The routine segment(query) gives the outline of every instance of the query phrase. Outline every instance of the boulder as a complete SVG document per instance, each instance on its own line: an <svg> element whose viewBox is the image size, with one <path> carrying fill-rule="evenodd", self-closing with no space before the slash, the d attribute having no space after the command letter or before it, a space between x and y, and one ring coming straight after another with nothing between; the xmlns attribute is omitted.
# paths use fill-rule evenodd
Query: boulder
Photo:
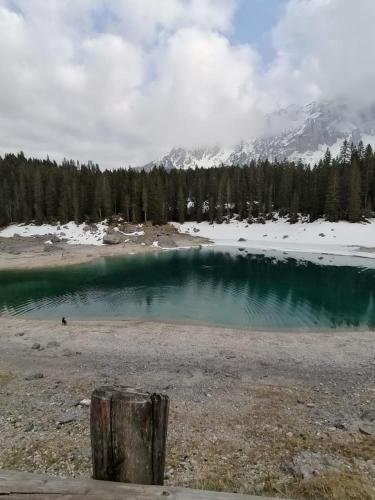
<svg viewBox="0 0 375 500"><path fill-rule="evenodd" d="M176 242L170 237L166 235L161 235L158 240L158 243L159 247L164 248L176 248L177 246Z"/></svg>
<svg viewBox="0 0 375 500"><path fill-rule="evenodd" d="M118 232L114 232L112 233L106 233L103 238L103 242L104 244L113 245L119 244L125 241L124 235Z"/></svg>

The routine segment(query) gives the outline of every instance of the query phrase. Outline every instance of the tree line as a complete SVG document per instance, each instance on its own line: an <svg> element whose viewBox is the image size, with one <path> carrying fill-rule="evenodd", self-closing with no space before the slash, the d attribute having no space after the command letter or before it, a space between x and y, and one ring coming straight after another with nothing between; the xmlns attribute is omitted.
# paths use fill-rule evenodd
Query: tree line
<svg viewBox="0 0 375 500"><path fill-rule="evenodd" d="M172 221L183 222L187 220L220 222L236 214L238 218L261 222L272 217L277 212L296 223L300 214L308 216L310 221L323 217L332 222L343 220L357 222L372 216L375 204L375 154L370 144L366 147L361 143L356 146L344 141L338 156L333 159L328 149L323 158L312 168L302 162L255 160L244 166L223 166L208 169L168 170L158 166L149 171L130 169L100 170L98 165L90 163L85 165L65 160L60 163L47 159L26 158L23 153L0 156L0 225L34 221L38 224L49 222L89 221L96 222L120 213L127 221L135 223L150 221L157 225Z"/></svg>

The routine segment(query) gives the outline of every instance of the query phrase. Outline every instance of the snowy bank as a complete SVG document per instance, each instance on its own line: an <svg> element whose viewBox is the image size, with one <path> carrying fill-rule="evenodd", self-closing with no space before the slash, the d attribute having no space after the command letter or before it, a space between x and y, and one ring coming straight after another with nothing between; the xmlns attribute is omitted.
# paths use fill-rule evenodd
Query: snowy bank
<svg viewBox="0 0 375 500"><path fill-rule="evenodd" d="M302 223L290 224L286 218L281 218L276 221L268 221L264 224L249 224L245 221L232 220L229 224L210 224L206 222L197 223L191 222L175 225L181 233L197 235L211 239L216 246L234 247L244 249L251 249L257 252L272 251L286 253L336 255L375 259L375 219L371 219L369 223L358 223L354 224L344 221L333 223L320 219L310 223Z"/></svg>
<svg viewBox="0 0 375 500"><path fill-rule="evenodd" d="M85 245L103 245L103 238L108 228L108 227L105 221L90 226L84 223L80 224L79 225L72 221L62 225L55 225L45 224L41 225L27 224L11 225L0 231L0 237L10 238L16 235L24 237L41 236L46 236L46 243L52 243L49 237L54 236L65 241L69 244L74 245L80 244Z"/></svg>

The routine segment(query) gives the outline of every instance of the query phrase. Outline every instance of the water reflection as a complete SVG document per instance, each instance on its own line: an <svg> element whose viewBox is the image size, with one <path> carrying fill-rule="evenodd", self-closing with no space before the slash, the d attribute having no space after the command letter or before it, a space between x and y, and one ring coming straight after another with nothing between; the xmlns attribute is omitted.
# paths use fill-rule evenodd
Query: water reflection
<svg viewBox="0 0 375 500"><path fill-rule="evenodd" d="M4 313L45 318L64 316L79 318L136 318L175 319L260 328L310 328L375 326L374 295L375 271L352 267L325 266L288 259L280 261L272 257L207 249L172 252L150 255L105 259L83 266L55 270L0 272L0 311Z"/></svg>

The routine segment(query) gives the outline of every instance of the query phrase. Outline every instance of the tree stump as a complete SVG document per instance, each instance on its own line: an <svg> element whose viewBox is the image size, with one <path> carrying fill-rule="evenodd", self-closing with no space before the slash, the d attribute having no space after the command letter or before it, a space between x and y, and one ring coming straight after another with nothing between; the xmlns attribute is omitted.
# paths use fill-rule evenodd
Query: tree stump
<svg viewBox="0 0 375 500"><path fill-rule="evenodd" d="M127 387L118 387L108 386L94 390L91 401L91 437L93 468L93 478L97 479L129 483L162 485L164 478L165 456L169 403L168 396L160 394L152 394Z"/></svg>

